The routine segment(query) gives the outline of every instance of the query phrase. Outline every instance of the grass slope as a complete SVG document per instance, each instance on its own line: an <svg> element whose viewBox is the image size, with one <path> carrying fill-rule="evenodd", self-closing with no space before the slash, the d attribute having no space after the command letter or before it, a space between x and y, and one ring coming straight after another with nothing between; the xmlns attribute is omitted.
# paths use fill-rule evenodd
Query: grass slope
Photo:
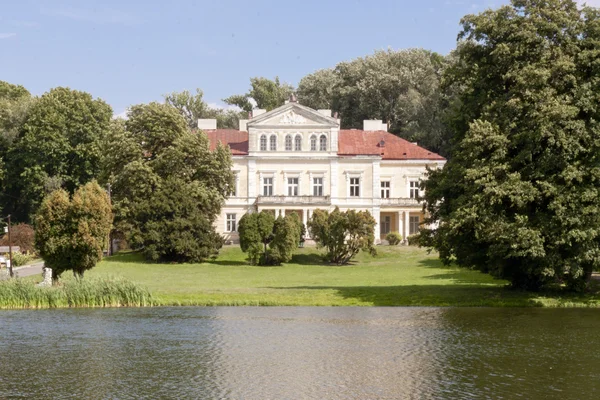
<svg viewBox="0 0 600 400"><path fill-rule="evenodd" d="M138 253L120 254L106 259L85 275L100 277L118 275L148 287L160 305L254 305L323 306L600 306L599 293L584 295L562 295L558 293L537 294L506 289L506 282L475 271L443 266L435 254L428 254L426 250L412 247L378 247L378 255L374 258L362 253L350 266L331 266L322 262L318 251L314 248L299 249L292 262L280 267L250 267L245 260L245 254L236 245L223 248L217 261L198 264L152 264L144 262Z"/></svg>

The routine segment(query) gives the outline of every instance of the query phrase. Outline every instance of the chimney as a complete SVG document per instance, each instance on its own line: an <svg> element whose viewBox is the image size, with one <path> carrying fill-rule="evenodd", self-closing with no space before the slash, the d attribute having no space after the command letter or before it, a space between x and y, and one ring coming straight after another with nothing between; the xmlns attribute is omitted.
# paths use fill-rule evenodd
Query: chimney
<svg viewBox="0 0 600 400"><path fill-rule="evenodd" d="M252 112L252 118L254 118L263 114L267 112L266 111L265 109L254 109Z"/></svg>
<svg viewBox="0 0 600 400"><path fill-rule="evenodd" d="M249 120L247 119L240 119L239 122L239 130L242 131L246 131L247 129L247 124Z"/></svg>
<svg viewBox="0 0 600 400"><path fill-rule="evenodd" d="M198 119L198 129L205 130L213 130L217 129L217 120L215 119Z"/></svg>
<svg viewBox="0 0 600 400"><path fill-rule="evenodd" d="M363 123L363 130L366 131L378 131L382 130L383 125L382 120L364 120Z"/></svg>
<svg viewBox="0 0 600 400"><path fill-rule="evenodd" d="M292 103L296 103L297 101L297 99L295 93L293 93L290 95L289 102Z"/></svg>
<svg viewBox="0 0 600 400"><path fill-rule="evenodd" d="M317 109L318 113L327 117L331 117L332 115L331 110L329 109Z"/></svg>

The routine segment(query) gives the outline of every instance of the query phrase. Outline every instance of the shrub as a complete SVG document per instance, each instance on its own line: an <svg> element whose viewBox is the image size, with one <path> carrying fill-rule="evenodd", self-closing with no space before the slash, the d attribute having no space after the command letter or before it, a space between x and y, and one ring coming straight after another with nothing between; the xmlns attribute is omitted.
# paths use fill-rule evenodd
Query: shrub
<svg viewBox="0 0 600 400"><path fill-rule="evenodd" d="M285 217L279 217L275 219L272 213L264 210L258 213L245 214L240 220L238 228L241 249L248 254L248 260L253 265L279 265L283 262L287 262L291 260L294 249L298 247L301 235L299 225L299 220L297 214L291 214Z"/></svg>
<svg viewBox="0 0 600 400"><path fill-rule="evenodd" d="M409 235L407 239L408 243L408 245L413 246L419 246L420 235L418 234L411 234L413 235Z"/></svg>
<svg viewBox="0 0 600 400"><path fill-rule="evenodd" d="M33 255L24 254L20 252L13 252L12 256L13 264L14 267L22 266L27 264L35 258Z"/></svg>
<svg viewBox="0 0 600 400"><path fill-rule="evenodd" d="M26 253L35 252L34 243L34 230L32 226L24 223L20 223L12 226L11 229L11 242L12 246L19 246L21 253ZM0 246L8 246L8 235L4 235L0 240Z"/></svg>
<svg viewBox="0 0 600 400"><path fill-rule="evenodd" d="M399 244L401 242L402 238L399 233L395 232L391 232L386 235L386 239L390 245L394 246Z"/></svg>
<svg viewBox="0 0 600 400"><path fill-rule="evenodd" d="M376 251L374 247L374 230L376 223L375 219L366 211L358 211L352 210L341 212L337 206L331 213L320 209L315 210L308 224L311 236L315 241L318 247L323 247L327 248L326 258L329 262L341 265L346 264L361 250L369 252L371 255L375 255Z"/></svg>

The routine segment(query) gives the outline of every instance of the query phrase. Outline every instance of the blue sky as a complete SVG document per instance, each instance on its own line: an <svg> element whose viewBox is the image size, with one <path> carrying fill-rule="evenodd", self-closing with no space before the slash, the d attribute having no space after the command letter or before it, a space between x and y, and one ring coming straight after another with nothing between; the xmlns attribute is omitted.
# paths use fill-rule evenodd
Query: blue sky
<svg viewBox="0 0 600 400"><path fill-rule="evenodd" d="M504 0L432 0L428 1L380 0L314 0L286 1L257 0L253 1L229 0L198 1L186 0L148 0L58 1L0 0L0 79L23 85L37 96L55 86L66 86L88 92L110 103L116 114L122 113L129 105L162 99L164 93L202 88L207 102L220 105L222 97L247 92L250 76L276 77L295 85L303 76L318 69L334 66L338 62L370 54L376 49L421 47L446 54L454 47L460 19L463 15L499 5Z"/></svg>

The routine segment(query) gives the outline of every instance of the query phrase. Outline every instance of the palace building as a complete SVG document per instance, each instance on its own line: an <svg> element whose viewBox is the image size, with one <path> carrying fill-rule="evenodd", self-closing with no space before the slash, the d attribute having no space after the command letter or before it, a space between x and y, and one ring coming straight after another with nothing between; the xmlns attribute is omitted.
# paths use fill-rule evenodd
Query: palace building
<svg viewBox="0 0 600 400"><path fill-rule="evenodd" d="M213 150L220 141L231 149L236 180L234 193L227 199L217 223L217 231L223 234L227 242L237 243L237 223L245 213L272 209L276 216L296 212L305 223L315 209L333 210L337 205L342 211L349 209L368 210L377 221L376 234L377 243L389 232L399 232L403 238L417 232L423 219L422 204L418 201L420 181L426 177L427 167L433 169L442 167L446 161L443 157L387 132L387 125L380 120L365 120L363 130L351 129L340 129L340 120L332 117L330 110L315 110L291 101L269 112L254 110L250 120L240 120L240 130L216 129L216 120L198 120L198 128L208 134Z"/></svg>

